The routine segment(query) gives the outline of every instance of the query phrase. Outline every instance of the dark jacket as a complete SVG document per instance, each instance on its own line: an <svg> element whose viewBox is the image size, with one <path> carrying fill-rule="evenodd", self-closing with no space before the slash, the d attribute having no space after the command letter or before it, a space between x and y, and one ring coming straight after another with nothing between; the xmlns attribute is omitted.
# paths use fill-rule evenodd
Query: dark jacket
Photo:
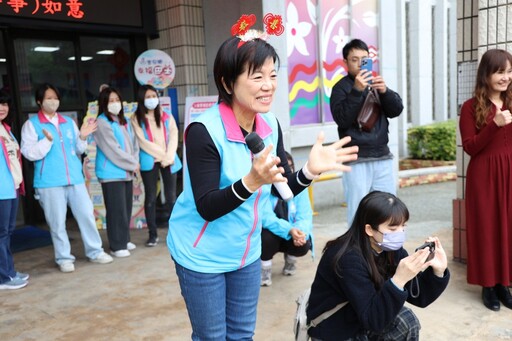
<svg viewBox="0 0 512 341"><path fill-rule="evenodd" d="M319 264L312 287L307 312L308 322L342 302L349 301L347 305L330 317L322 322L316 327L309 330L309 334L324 341L349 339L364 331L380 332L394 320L406 301L420 307L425 307L437 299L445 289L448 283L450 275L447 269L443 278L438 278L430 267L423 272L419 273L417 277L419 286L414 288L414 294L419 287L419 295L416 299L411 296L410 283L415 281L408 282L403 291L396 287L389 278L395 273L391 273L380 289L376 289L370 277L367 264L362 255L353 249L348 251L342 256L337 264L341 277L335 274L333 270L332 262L340 247L333 246L326 251ZM402 248L395 252L395 260L396 264L408 255L406 250ZM390 254L384 251L378 257L386 257Z"/></svg>
<svg viewBox="0 0 512 341"><path fill-rule="evenodd" d="M395 92L388 88L384 94L379 94L382 109L380 118L370 132L365 132L359 129L357 122L357 116L361 108L368 93L368 89L361 92L354 88L354 78L349 75L344 77L336 83L332 90L330 101L330 108L333 117L338 126L339 137L351 136L351 141L348 146L356 145L359 146L358 158L379 158L390 153L388 146L388 118L396 117L400 115L403 109L402 101L399 95Z"/></svg>

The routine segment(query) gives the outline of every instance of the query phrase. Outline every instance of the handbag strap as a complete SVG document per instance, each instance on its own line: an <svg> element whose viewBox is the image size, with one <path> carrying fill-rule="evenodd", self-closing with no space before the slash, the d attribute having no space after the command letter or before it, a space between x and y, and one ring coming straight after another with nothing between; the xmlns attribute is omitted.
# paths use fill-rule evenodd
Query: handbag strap
<svg viewBox="0 0 512 341"><path fill-rule="evenodd" d="M330 310L326 312L323 313L314 319L310 321L308 328L309 330L309 327L315 327L324 320L328 318L342 308L347 304L348 304L348 301L341 303L336 306Z"/></svg>

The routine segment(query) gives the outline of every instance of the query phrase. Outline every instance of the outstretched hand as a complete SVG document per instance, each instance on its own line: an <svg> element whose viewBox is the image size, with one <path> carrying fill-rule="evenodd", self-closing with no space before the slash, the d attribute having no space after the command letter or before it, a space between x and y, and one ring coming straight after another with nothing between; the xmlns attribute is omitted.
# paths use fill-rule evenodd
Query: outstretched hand
<svg viewBox="0 0 512 341"><path fill-rule="evenodd" d="M84 141L87 137L88 136L97 130L97 123L96 121L88 120L89 121L84 121L80 129L80 138Z"/></svg>
<svg viewBox="0 0 512 341"><path fill-rule="evenodd" d="M323 145L325 137L323 131L318 134L317 139L310 152L308 162L308 169L313 175L318 175L324 172L333 170L346 171L350 171L350 167L343 164L343 163L356 160L357 158L358 146L344 147L352 139L348 136L329 145L325 146Z"/></svg>

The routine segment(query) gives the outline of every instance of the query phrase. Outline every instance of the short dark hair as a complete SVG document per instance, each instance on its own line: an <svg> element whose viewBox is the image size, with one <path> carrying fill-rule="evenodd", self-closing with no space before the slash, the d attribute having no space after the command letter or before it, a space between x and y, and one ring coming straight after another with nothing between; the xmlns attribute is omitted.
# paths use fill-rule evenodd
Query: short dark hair
<svg viewBox="0 0 512 341"><path fill-rule="evenodd" d="M152 85L146 84L140 86L138 90L137 97L137 108L135 112L135 116L140 127L144 123L145 119L145 115L148 111L144 104L146 92L149 90L156 92L157 96L159 97L158 91ZM154 114L155 120L157 127L160 127L161 115L161 108L159 103L154 110Z"/></svg>
<svg viewBox="0 0 512 341"><path fill-rule="evenodd" d="M35 96L35 100L39 107L41 107L44 97L46 90L51 89L57 94L57 98L60 100L61 99L60 94L60 93L56 87L51 84L47 83L45 83L36 89Z"/></svg>
<svg viewBox="0 0 512 341"><path fill-rule="evenodd" d="M118 115L119 123L123 125L127 122L124 116L123 104L122 97L120 93L116 88L110 87L106 87L100 92L98 100L98 113L104 113L108 120L112 122L113 120L110 113L108 111L109 98L111 93L117 94L121 102L121 110Z"/></svg>
<svg viewBox="0 0 512 341"><path fill-rule="evenodd" d="M359 39L352 39L351 41L344 46L342 51L344 60L345 59L347 59L349 54L351 50L356 49L363 50L369 53L369 50L367 44L363 41Z"/></svg>
<svg viewBox="0 0 512 341"><path fill-rule="evenodd" d="M214 64L214 71L213 69L215 83L219 93L219 98L218 103L223 102L231 106L233 93L232 95L233 86L236 80L241 74L247 70L250 74L255 70L260 68L268 58L272 58L273 62L279 64L279 57L274 48L268 43L261 39L254 39L246 42L239 46L240 38L236 37L231 37L224 42L220 47L217 53Z"/></svg>

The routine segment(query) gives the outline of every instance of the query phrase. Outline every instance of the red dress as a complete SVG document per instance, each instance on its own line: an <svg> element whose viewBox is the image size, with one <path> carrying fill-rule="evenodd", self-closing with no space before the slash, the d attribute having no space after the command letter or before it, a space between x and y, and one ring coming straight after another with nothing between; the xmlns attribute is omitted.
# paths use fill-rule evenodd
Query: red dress
<svg viewBox="0 0 512 341"><path fill-rule="evenodd" d="M499 283L508 286L512 280L512 123L502 127L498 127L493 120L496 110L494 106L487 118L487 124L480 129L476 129L475 110L473 106L474 99L470 99L463 104L459 121L463 150L471 156L466 175L466 196L467 258L467 283L488 287Z"/></svg>

